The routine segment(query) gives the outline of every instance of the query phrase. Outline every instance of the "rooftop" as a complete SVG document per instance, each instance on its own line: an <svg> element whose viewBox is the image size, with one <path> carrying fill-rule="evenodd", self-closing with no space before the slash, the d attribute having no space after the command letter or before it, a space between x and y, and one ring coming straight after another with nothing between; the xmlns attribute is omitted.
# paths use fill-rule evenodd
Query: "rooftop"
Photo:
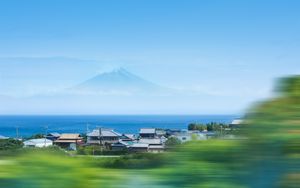
<svg viewBox="0 0 300 188"><path fill-rule="evenodd" d="M156 129L154 128L144 128L140 129L140 132L138 133L143 134L155 134L156 133Z"/></svg>
<svg viewBox="0 0 300 188"><path fill-rule="evenodd" d="M102 127L101 132L101 136L104 137L119 137L123 135L111 129L103 129ZM100 136L100 132L99 134L100 130L98 129L96 129L91 132L87 134L87 136L96 137L96 136Z"/></svg>
<svg viewBox="0 0 300 188"><path fill-rule="evenodd" d="M52 133L50 133L46 136L49 136L60 137L60 134L56 132Z"/></svg>
<svg viewBox="0 0 300 188"><path fill-rule="evenodd" d="M32 139L25 141L24 142L25 145L31 145L42 144L46 144L44 143L48 144L52 144L53 142L50 140L43 138L39 139Z"/></svg>
<svg viewBox="0 0 300 188"><path fill-rule="evenodd" d="M162 140L158 138L154 139L146 139L142 138L144 139L140 139L138 143L147 144L158 145L162 143L161 141Z"/></svg>
<svg viewBox="0 0 300 188"><path fill-rule="evenodd" d="M236 119L232 121L231 124L232 125L238 125L243 123L243 120L241 119Z"/></svg>
<svg viewBox="0 0 300 188"><path fill-rule="evenodd" d="M59 140L64 139L81 139L80 134L76 133L64 133L66 134L61 134L59 138Z"/></svg>

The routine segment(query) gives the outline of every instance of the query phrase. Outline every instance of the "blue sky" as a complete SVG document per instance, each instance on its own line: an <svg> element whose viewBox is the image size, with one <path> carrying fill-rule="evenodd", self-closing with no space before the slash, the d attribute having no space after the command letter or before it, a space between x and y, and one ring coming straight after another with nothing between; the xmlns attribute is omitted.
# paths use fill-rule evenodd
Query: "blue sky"
<svg viewBox="0 0 300 188"><path fill-rule="evenodd" d="M161 85L197 94L200 102L202 94L224 97L238 97L234 109L228 108L228 113L241 112L253 102L269 96L274 79L285 75L298 74L300 70L299 62L300 38L300 2L285 0L229 0L225 1L217 0L114 0L109 1L93 0L86 1L72 0L2 0L0 4L0 66L0 76L3 86L10 84L12 80L22 80L28 83L43 76L43 71L39 76L27 69L28 75L18 74L29 67L32 62L28 61L15 66L9 65L5 58L35 58L39 57L48 58L72 58L84 63L87 59L96 62L97 66L78 66L76 73L83 72L81 77L58 77L66 83L56 85L51 82L55 78L50 78L42 84L29 84L31 89L40 92L49 88L62 88L73 84L86 77L90 77L107 69L121 66L145 78ZM27 86L22 82L15 82L13 91L16 95ZM59 68L50 69L54 66L49 62L42 65L44 70L55 71ZM188 113L201 113L205 112L206 103L202 108ZM70 67L62 65L59 70L66 73ZM228 104L224 104L220 109L225 109ZM180 103L181 99L175 99ZM219 112L216 107L215 112ZM214 113L213 109L209 112Z"/></svg>

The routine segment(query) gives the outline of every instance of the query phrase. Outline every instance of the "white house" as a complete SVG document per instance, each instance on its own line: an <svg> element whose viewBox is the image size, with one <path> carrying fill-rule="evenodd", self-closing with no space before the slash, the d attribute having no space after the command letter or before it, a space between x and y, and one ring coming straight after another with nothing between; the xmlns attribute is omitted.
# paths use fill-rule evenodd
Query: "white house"
<svg viewBox="0 0 300 188"><path fill-rule="evenodd" d="M234 119L229 125L230 128L239 128L244 122L244 120L242 119Z"/></svg>
<svg viewBox="0 0 300 188"><path fill-rule="evenodd" d="M42 139L31 139L23 142L25 148L26 147L37 147L39 148L51 146L53 145L53 141L49 140L45 138L40 138Z"/></svg>
<svg viewBox="0 0 300 188"><path fill-rule="evenodd" d="M139 132L140 139L141 138L153 138L157 137L156 130L155 128L141 128Z"/></svg>

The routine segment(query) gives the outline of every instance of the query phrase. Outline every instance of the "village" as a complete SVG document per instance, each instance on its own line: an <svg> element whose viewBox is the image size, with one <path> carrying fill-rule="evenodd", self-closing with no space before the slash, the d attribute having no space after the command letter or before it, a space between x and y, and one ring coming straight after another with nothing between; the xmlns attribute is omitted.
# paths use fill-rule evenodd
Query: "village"
<svg viewBox="0 0 300 188"><path fill-rule="evenodd" d="M231 133L232 131L237 129L242 122L241 120L237 119L232 121L227 127L219 126L218 131L205 128L201 129L203 125L190 124L187 130L154 128L141 128L137 134L133 134L119 133L113 129L102 127L98 127L91 131L85 134L75 133L60 133L54 132L45 134L35 138L19 139L22 143L24 148L41 148L55 146L67 151L76 151L83 150L86 148L91 148L92 152L88 153L90 154L97 155L97 151L101 150L101 155L105 151L110 154L119 153L134 153L141 152L160 153L178 145L193 140L205 140L218 137L224 139L233 139L237 137ZM10 139L10 137L0 136L1 140Z"/></svg>

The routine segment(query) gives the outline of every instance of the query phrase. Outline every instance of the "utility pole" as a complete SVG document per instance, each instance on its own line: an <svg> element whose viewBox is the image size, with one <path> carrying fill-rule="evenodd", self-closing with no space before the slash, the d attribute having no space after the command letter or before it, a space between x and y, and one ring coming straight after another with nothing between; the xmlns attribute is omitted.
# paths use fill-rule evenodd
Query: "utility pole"
<svg viewBox="0 0 300 188"><path fill-rule="evenodd" d="M102 143L102 128L100 127L98 127L99 134L98 138L99 140L99 144L101 147Z"/></svg>
<svg viewBox="0 0 300 188"><path fill-rule="evenodd" d="M45 132L44 143L44 147L46 147L46 139L48 130L48 126L45 126Z"/></svg>
<svg viewBox="0 0 300 188"><path fill-rule="evenodd" d="M100 127L98 127L99 135L98 140L99 138L99 142L101 153L102 155L102 128Z"/></svg>
<svg viewBox="0 0 300 188"><path fill-rule="evenodd" d="M223 126L220 126L221 130L221 136L223 139Z"/></svg>

